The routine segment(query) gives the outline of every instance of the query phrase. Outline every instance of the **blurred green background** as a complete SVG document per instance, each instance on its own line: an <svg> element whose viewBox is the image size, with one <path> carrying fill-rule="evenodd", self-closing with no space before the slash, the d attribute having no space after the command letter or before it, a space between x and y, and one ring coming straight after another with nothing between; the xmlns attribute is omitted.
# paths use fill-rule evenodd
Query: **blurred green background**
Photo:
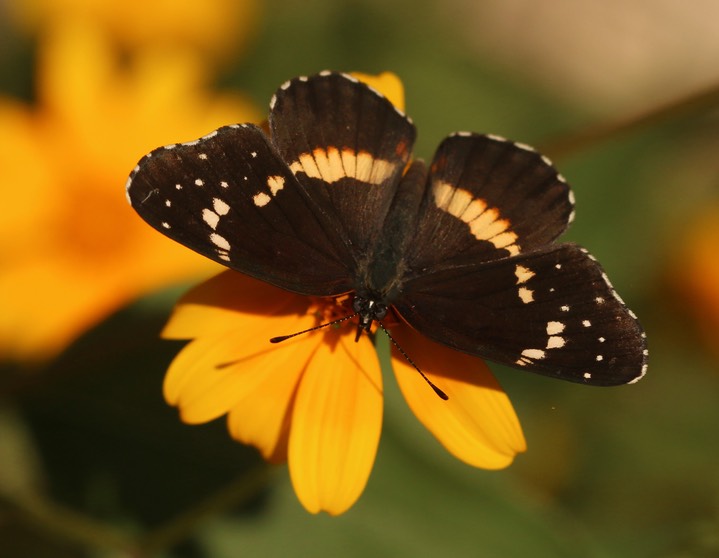
<svg viewBox="0 0 719 558"><path fill-rule="evenodd" d="M714 2L587 0L508 1L434 0L367 1L281 0L135 3L49 0L0 2L0 136L3 209L0 276L3 360L0 369L0 557L112 557L116 556L223 557L246 556L719 557L719 147L719 6ZM104 213L131 214L123 199L126 175L148 148L202 134L154 129L152 120L128 132L167 139L117 155L112 202L94 205L65 198L61 183L35 188L43 161L13 153L46 132L50 108L84 100L58 96L38 85L46 39L69 21L102 34L112 50L117 72L129 72L143 52L189 52L204 73L192 85L208 96L241 94L247 119L262 117L273 90L288 78L325 69L396 72L405 83L406 108L420 131L415 153L426 160L443 137L456 129L495 133L545 149L575 189L578 218L564 238L589 247L647 330L650 349L649 375L636 385L602 389L568 384L492 365L520 417L529 448L507 471L474 470L450 457L411 415L389 374L385 376L386 412L377 463L360 502L341 517L311 516L297 502L284 467L266 467L254 451L230 440L222 420L203 426L184 426L161 398L163 372L182 344L157 339L178 294L209 270L192 263L159 282L129 276L103 289L103 309L37 341L24 338L61 314L65 292L56 290L61 276L41 266L59 257L52 243L35 242L35 234L51 234L54 212L76 207L78 220L93 212L95 227L103 228ZM97 144L125 146L110 114L91 123L104 132ZM115 278L136 264L132 249L101 263ZM80 74L98 52L80 48L69 70ZM62 165L71 169L88 164L88 154L63 156ZM37 282L20 281L30 258L40 269ZM86 260L62 264L93 269L95 254L87 251ZM186 116L180 105L166 120L181 123ZM73 123L55 123L60 140ZM30 114L40 123L35 127L17 124ZM99 235L107 244L124 233ZM19 170L7 171L19 159Z"/></svg>

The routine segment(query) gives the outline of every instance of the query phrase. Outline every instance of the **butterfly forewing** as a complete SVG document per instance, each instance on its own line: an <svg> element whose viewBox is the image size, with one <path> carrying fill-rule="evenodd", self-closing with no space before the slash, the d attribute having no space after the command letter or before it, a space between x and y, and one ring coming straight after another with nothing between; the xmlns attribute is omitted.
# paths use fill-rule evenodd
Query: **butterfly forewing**
<svg viewBox="0 0 719 558"><path fill-rule="evenodd" d="M646 346L644 334L636 319L615 293L601 268L585 250L571 244L559 244L510 258L428 273L406 285L406 294L394 306L409 324L428 337L456 349L512 366L567 380L595 385L612 385L636 381L646 372Z"/></svg>
<svg viewBox="0 0 719 558"><path fill-rule="evenodd" d="M222 128L196 141L159 148L142 159L128 180L127 194L133 208L152 226L169 237L222 264L297 293L319 295L338 294L349 290L348 256L340 239L328 233L327 219L313 204L260 129L251 125L236 125Z"/></svg>
<svg viewBox="0 0 719 558"><path fill-rule="evenodd" d="M507 257L548 244L558 237L566 228L572 216L573 206L569 187L547 159L529 147L497 137L459 132L445 139L436 152L430 170L413 249L407 257L410 267L418 270Z"/></svg>
<svg viewBox="0 0 719 558"><path fill-rule="evenodd" d="M368 251L378 240L399 181L410 159L415 136L415 128L409 119L380 94L347 75L335 73L325 73L309 78L297 78L286 83L278 90L271 104L270 126L273 143L296 177L306 188L308 194L326 214L331 216L335 235L346 242L356 263L363 261Z"/></svg>

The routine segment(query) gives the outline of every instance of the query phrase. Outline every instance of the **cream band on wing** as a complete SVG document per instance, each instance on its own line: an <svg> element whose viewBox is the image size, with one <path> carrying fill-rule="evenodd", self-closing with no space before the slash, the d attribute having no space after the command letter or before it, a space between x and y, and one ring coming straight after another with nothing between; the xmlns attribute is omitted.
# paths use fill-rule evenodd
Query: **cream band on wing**
<svg viewBox="0 0 719 558"><path fill-rule="evenodd" d="M352 178L362 182L374 185L379 185L392 176L397 168L397 164L382 159L378 159L366 151L356 151L350 148L339 149L335 147L322 148L318 147L310 153L300 153L298 160L290 163L290 169L295 175L299 172L305 173L308 177L320 179L328 183L333 183L345 178Z"/></svg>
<svg viewBox="0 0 719 558"><path fill-rule="evenodd" d="M509 230L511 223L507 218L502 220L498 209L488 207L486 201L478 198L474 198L470 192L456 187L449 183L437 180L433 182L432 189L436 207L460 219L469 226L471 234L479 240L484 240L493 244L495 248L507 250L511 256L520 253L520 248L516 243L518 235Z"/></svg>

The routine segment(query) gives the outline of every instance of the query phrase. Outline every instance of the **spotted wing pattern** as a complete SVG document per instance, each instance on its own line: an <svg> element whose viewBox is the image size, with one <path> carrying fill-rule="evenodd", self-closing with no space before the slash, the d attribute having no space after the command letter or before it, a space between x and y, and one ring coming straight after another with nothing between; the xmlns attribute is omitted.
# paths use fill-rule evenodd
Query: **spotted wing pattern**
<svg viewBox="0 0 719 558"><path fill-rule="evenodd" d="M634 315L617 295L602 269L584 249L571 244L556 244L513 257L428 273L406 284L406 294L394 306L409 324L428 337L458 350L498 362L566 380L596 385L612 385L637 381L647 371L647 353L645 335Z"/></svg>
<svg viewBox="0 0 719 558"><path fill-rule="evenodd" d="M260 129L252 125L243 124L224 127L195 141L165 146L155 150L141 160L128 180L127 193L131 205L150 225L174 240L224 265L297 293L320 295L338 294L349 290L346 248L338 237L326 234L327 219L316 207Z"/></svg>

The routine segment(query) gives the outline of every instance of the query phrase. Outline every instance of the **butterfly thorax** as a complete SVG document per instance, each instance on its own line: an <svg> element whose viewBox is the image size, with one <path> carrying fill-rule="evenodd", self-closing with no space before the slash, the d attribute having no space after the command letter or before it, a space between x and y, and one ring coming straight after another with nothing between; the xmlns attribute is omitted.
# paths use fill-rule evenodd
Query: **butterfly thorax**
<svg viewBox="0 0 719 558"><path fill-rule="evenodd" d="M386 316L388 309L387 305L381 302L359 295L355 295L353 302L353 309L358 315L359 319L356 337L356 341L360 336L363 330L369 334L372 323L376 320L381 320Z"/></svg>

